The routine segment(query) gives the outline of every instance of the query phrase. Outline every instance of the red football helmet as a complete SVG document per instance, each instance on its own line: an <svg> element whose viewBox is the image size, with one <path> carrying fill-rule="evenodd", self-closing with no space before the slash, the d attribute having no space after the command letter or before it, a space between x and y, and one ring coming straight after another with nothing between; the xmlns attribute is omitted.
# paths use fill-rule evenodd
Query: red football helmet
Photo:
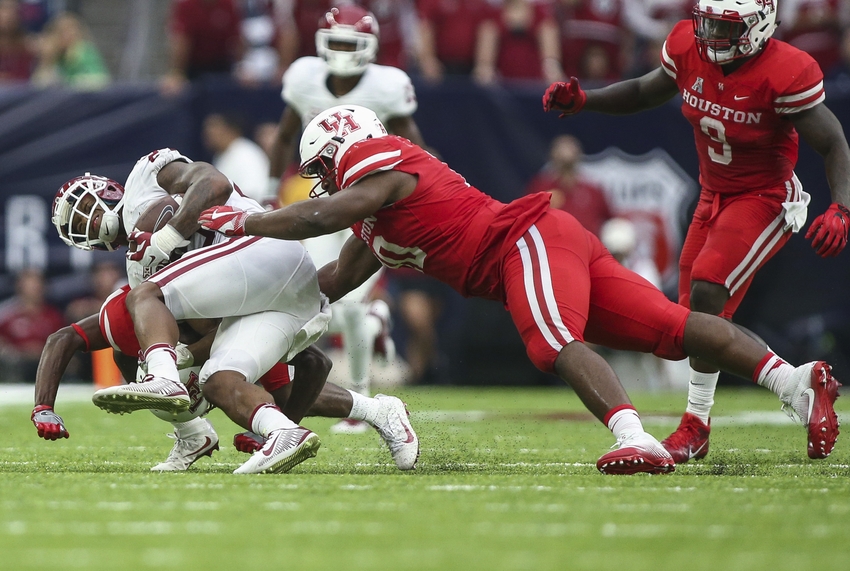
<svg viewBox="0 0 850 571"><path fill-rule="evenodd" d="M60 237L66 244L85 250L113 250L119 247L116 243L121 227L120 210L122 206L125 192L123 186L112 179L87 173L64 183L57 193L53 203L52 221L58 232ZM92 222L98 212L100 206L100 223L97 239L89 236ZM83 220L84 224L80 225L77 220Z"/></svg>
<svg viewBox="0 0 850 571"><path fill-rule="evenodd" d="M324 59L333 75L350 76L362 74L370 63L376 59L379 41L379 28L377 20L373 14L358 6L347 5L332 8L320 19L319 28L316 33L316 47L318 56ZM338 49L341 44L348 45L352 49ZM338 44L332 50L331 43Z"/></svg>

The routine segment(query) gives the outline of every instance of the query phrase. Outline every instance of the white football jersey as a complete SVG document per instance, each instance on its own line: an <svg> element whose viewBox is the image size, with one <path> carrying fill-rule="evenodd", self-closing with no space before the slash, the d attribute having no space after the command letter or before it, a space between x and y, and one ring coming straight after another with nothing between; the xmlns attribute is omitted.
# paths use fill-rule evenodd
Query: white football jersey
<svg viewBox="0 0 850 571"><path fill-rule="evenodd" d="M326 63L320 57L302 57L293 62L283 76L282 98L287 105L291 105L300 118L303 126L324 110L337 105L352 104L366 107L374 111L383 124L393 118L413 115L417 108L417 103L413 86L409 77L404 71L394 67L370 64L353 90L340 97L336 97L327 88L328 71Z"/></svg>
<svg viewBox="0 0 850 571"><path fill-rule="evenodd" d="M146 209L160 199L170 194L157 183L157 175L164 166L174 161L193 162L176 150L165 148L153 152L139 159L130 173L124 186L125 194L122 209L122 223L128 233L134 229L137 222ZM225 204L248 212L264 212L263 208L256 201L241 194L238 190L234 190ZM217 243L229 239L221 234L202 230L189 237L189 250ZM126 259L126 269L130 286L134 287L150 276L151 272L139 263Z"/></svg>

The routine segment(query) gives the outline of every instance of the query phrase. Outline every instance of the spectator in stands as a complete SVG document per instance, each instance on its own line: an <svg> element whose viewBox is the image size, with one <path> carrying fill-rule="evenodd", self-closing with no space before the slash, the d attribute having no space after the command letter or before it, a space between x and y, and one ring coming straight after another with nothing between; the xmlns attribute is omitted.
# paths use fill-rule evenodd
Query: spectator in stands
<svg viewBox="0 0 850 571"><path fill-rule="evenodd" d="M282 76L281 63L283 59L284 44L277 15L279 1L274 0L238 0L242 18L240 26L245 49L243 57L236 63L235 74L240 83L247 85L278 83Z"/></svg>
<svg viewBox="0 0 850 571"><path fill-rule="evenodd" d="M613 216L603 189L582 177L579 170L583 155L583 149L578 139L569 135L560 135L553 140L550 147L549 160L526 187L526 193L547 192L551 194L551 207L563 210L573 215L587 229L598 236L604 222Z"/></svg>
<svg viewBox="0 0 850 571"><path fill-rule="evenodd" d="M164 93L169 94L177 93L185 87L188 81L194 80L206 75L227 75L231 73L234 65L242 57L243 45L240 26L241 16L235 0L172 0L172 6L168 25L170 33L170 70L162 80L161 87Z"/></svg>
<svg viewBox="0 0 850 571"><path fill-rule="evenodd" d="M61 312L45 301L45 284L41 271L34 269L27 269L20 272L16 278L16 295L0 305L0 381L15 382L33 382L41 353L48 336L65 325Z"/></svg>
<svg viewBox="0 0 850 571"><path fill-rule="evenodd" d="M456 0L452 2L444 2L440 0L418 0L419 29L419 44L417 52L419 70L423 77L431 81L440 81L444 75L471 75L474 66L476 46L482 33L494 33L493 27L498 17L498 11L491 6L487 0Z"/></svg>
<svg viewBox="0 0 850 571"><path fill-rule="evenodd" d="M79 16L66 12L58 15L49 23L39 39L39 61L32 78L34 84L42 86L62 85L80 89L98 89L106 86L110 79L109 73L98 49L91 39L87 28Z"/></svg>
<svg viewBox="0 0 850 571"><path fill-rule="evenodd" d="M360 0L359 4L376 17L380 31L380 41L378 55L375 63L405 69L409 68L409 56L414 49L411 40L415 35L416 20L414 0Z"/></svg>
<svg viewBox="0 0 850 571"><path fill-rule="evenodd" d="M551 5L547 3L534 3L530 0L504 0L495 24L488 23L481 28L473 73L474 80L481 85L491 84L500 79L532 79L537 80L562 77L560 39L557 24L553 16Z"/></svg>
<svg viewBox="0 0 850 571"><path fill-rule="evenodd" d="M823 70L828 71L837 64L841 56L842 23L846 27L850 11L845 0L783 0L777 4L778 18L781 22L776 34L781 39L806 52L814 58Z"/></svg>
<svg viewBox="0 0 850 571"><path fill-rule="evenodd" d="M269 161L268 156L259 145L244 136L243 122L236 115L214 113L206 117L203 124L203 137L206 147L214 154L212 164L234 182L244 194L263 204L276 197L268 195L268 183Z"/></svg>
<svg viewBox="0 0 850 571"><path fill-rule="evenodd" d="M34 55L28 44L25 31L21 24L19 16L19 6L17 0L0 0L0 83L15 82L27 82L31 76L35 61Z"/></svg>
<svg viewBox="0 0 850 571"><path fill-rule="evenodd" d="M634 33L636 38L635 53L635 60L627 75L632 76L639 76L657 67L658 55L667 36L677 22L692 17L692 11L697 0L625 0L622 5L624 21L627 27Z"/></svg>
<svg viewBox="0 0 850 571"><path fill-rule="evenodd" d="M283 45L282 50L282 67L284 71L296 59L307 56L316 56L315 34L318 29L320 20L329 9L339 3L331 0L283 0L280 6L279 15Z"/></svg>
<svg viewBox="0 0 850 571"><path fill-rule="evenodd" d="M578 76L584 81L607 82L621 78L624 70L630 66L630 57L633 46L633 36L623 23L623 9L621 0L598 1L594 0L556 0L554 8L556 20L559 26L562 50L562 65L566 76Z"/></svg>
<svg viewBox="0 0 850 571"><path fill-rule="evenodd" d="M827 79L838 80L845 91L850 91L850 26L843 31L840 55L840 59L827 74Z"/></svg>

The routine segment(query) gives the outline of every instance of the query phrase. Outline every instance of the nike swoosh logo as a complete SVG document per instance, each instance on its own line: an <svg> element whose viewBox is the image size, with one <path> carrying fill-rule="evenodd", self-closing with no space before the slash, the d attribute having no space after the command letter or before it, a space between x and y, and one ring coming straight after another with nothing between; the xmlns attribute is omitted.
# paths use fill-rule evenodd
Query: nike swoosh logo
<svg viewBox="0 0 850 571"><path fill-rule="evenodd" d="M801 393L808 396L808 415L804 422L808 423L812 417L813 410L815 397L813 388L808 388Z"/></svg>
<svg viewBox="0 0 850 571"><path fill-rule="evenodd" d="M215 212L211 213L210 218L213 220L223 217L228 216L230 216L234 213L230 212Z"/></svg>
<svg viewBox="0 0 850 571"><path fill-rule="evenodd" d="M407 439L406 439L405 443L412 443L414 440L414 436L403 421L403 419L399 418L400 421L407 435Z"/></svg>
<svg viewBox="0 0 850 571"><path fill-rule="evenodd" d="M700 446L696 449L695 450L691 447L689 447L689 459L692 459L696 457L702 450L706 445L707 441Z"/></svg>
<svg viewBox="0 0 850 571"><path fill-rule="evenodd" d="M268 457L272 455L276 446L277 440L281 437L280 432L274 436L275 441L270 443L268 440L266 444L272 444L269 446L264 446L262 450L262 454Z"/></svg>
<svg viewBox="0 0 850 571"><path fill-rule="evenodd" d="M750 98L748 97L750 96L733 96L733 99L737 101L738 101Z"/></svg>
<svg viewBox="0 0 850 571"><path fill-rule="evenodd" d="M204 442L198 449L194 451L189 453L191 455L197 454L211 444L212 441L211 441L210 437L205 437L205 441Z"/></svg>

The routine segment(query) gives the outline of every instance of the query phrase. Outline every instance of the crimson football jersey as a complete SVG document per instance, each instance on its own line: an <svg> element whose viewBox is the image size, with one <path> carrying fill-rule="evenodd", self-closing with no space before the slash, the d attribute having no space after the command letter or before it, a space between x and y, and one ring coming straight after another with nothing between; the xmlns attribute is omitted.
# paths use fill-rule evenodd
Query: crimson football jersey
<svg viewBox="0 0 850 571"><path fill-rule="evenodd" d="M412 195L384 208L352 227L354 234L365 242L383 265L392 268L412 268L443 281L465 296L474 296L503 301L504 297L501 281L501 258L504 248L514 243L549 207L549 194L542 193L526 196L507 204L498 201L469 185L463 177L433 156L406 139L392 135L357 142L341 157L336 176L338 187L347 192L357 192L355 183L367 175L383 171L394 170L414 175L419 179Z"/></svg>
<svg viewBox="0 0 850 571"><path fill-rule="evenodd" d="M798 154L798 135L788 115L811 108L824 101L823 74L817 63L808 54L781 41L770 39L762 52L725 77L720 65L703 61L696 48L692 23L683 20L672 29L662 49L661 64L665 72L675 80L683 97L682 112L693 127L700 166L700 183L705 189L722 194L735 194L748 191L782 187L792 177Z"/></svg>

